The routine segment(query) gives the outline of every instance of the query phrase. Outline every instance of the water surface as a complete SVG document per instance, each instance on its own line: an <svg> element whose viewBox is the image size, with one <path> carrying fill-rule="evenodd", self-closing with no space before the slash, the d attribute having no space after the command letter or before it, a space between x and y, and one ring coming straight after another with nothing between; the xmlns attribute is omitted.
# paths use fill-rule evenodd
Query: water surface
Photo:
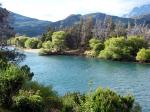
<svg viewBox="0 0 150 112"><path fill-rule="evenodd" d="M87 58L75 56L38 56L38 54L30 53L26 53L27 57L25 61L21 64L26 64L30 66L32 71L36 74L35 75L32 80L35 80L45 85L53 85L53 88L61 95L65 94L67 92L71 92L75 91L86 92L89 90L88 82L93 80L93 88L100 86L104 87L108 87L120 93L121 94L126 94L130 93L134 95L137 101L139 102L143 109L143 112L150 112L150 65L146 64L141 64L125 62L120 62L101 60L97 59Z"/></svg>

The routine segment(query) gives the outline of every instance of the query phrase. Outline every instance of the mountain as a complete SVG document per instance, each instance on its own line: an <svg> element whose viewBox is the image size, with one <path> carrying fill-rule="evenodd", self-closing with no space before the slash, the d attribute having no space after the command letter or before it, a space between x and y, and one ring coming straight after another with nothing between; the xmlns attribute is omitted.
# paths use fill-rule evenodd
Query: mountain
<svg viewBox="0 0 150 112"><path fill-rule="evenodd" d="M48 27L57 28L55 29L71 27L72 26L79 23L81 18L83 18L83 21L90 17L92 17L93 21L96 22L97 20L104 21L107 16L111 16L113 21L114 22L116 23L120 21L121 22L125 24L127 24L129 21L131 24L135 22L135 20L130 18L125 18L114 16L109 15L102 13L94 13L83 15L77 14L73 14L62 20L54 22L40 20L28 17L23 16L12 12L10 12L10 17L11 24L14 28L15 32L23 35L32 36L36 36L41 35L45 32L47 31ZM141 18L137 20L138 23L142 23L144 22L144 18Z"/></svg>
<svg viewBox="0 0 150 112"><path fill-rule="evenodd" d="M64 28L69 27L78 23L79 23L81 18L83 18L83 20L85 20L90 17L93 19L94 23L98 20L103 21L104 21L107 16L113 17L112 18L113 22L117 23L119 21L126 24L129 22L134 23L134 20L129 18L123 18L115 16L108 15L103 13L89 13L91 14L82 15L78 14L76 15L74 14L69 16L63 20L62 20L55 22L54 22L50 24L51 27L60 28Z"/></svg>
<svg viewBox="0 0 150 112"><path fill-rule="evenodd" d="M40 35L45 32L46 32L48 27L51 22L49 21L45 21L32 18L24 16L11 12L10 11L9 17L10 23L13 27L16 33L22 34L23 35L32 36L36 36Z"/></svg>
<svg viewBox="0 0 150 112"><path fill-rule="evenodd" d="M123 17L134 18L140 17L146 15L150 14L150 4L145 4L147 5L141 5L143 6L133 8L133 10L129 13L123 16Z"/></svg>

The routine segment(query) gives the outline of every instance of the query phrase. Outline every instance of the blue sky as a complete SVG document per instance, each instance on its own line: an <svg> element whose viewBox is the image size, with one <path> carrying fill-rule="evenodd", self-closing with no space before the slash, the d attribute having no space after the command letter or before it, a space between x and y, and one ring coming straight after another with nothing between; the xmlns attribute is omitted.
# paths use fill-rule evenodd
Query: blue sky
<svg viewBox="0 0 150 112"><path fill-rule="evenodd" d="M71 14L85 14L90 13L101 12L113 15L120 16L129 12L133 8L141 5L150 3L150 0L0 0L0 3L2 3L3 7L7 8L9 10L17 13L23 15L35 18L44 20L55 21L63 19Z"/></svg>

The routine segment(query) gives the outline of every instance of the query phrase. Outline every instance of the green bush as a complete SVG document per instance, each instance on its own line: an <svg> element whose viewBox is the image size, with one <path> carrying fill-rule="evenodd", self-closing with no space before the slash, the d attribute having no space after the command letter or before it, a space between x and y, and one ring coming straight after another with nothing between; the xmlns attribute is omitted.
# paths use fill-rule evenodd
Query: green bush
<svg viewBox="0 0 150 112"><path fill-rule="evenodd" d="M39 95L38 91L36 92L30 91L26 91L20 90L18 95L14 97L13 98L14 103L14 107L17 112L44 112L43 98Z"/></svg>
<svg viewBox="0 0 150 112"><path fill-rule="evenodd" d="M80 107L81 103L84 98L84 95L82 95L79 93L67 93L66 95L62 97L62 101L63 105L62 112L79 112L80 111Z"/></svg>
<svg viewBox="0 0 150 112"><path fill-rule="evenodd" d="M27 48L36 49L38 48L39 40L36 38L29 38L25 43L25 47Z"/></svg>
<svg viewBox="0 0 150 112"><path fill-rule="evenodd" d="M143 37L133 36L129 36L127 40L128 45L130 48L130 53L132 56L136 56L137 52L141 49L143 48L147 48L148 44L147 41L146 43Z"/></svg>
<svg viewBox="0 0 150 112"><path fill-rule="evenodd" d="M99 40L95 38L92 38L89 42L90 50L86 51L85 50L85 55L92 57L97 57L99 53L103 48L104 50L104 46L103 43Z"/></svg>
<svg viewBox="0 0 150 112"><path fill-rule="evenodd" d="M42 46L45 50L46 49L52 50L53 49L53 45L51 41L47 41L43 43Z"/></svg>
<svg viewBox="0 0 150 112"><path fill-rule="evenodd" d="M16 37L15 40L15 44L18 48L19 47L25 48L25 43L29 38L30 37L22 36L18 36L20 37Z"/></svg>
<svg viewBox="0 0 150 112"><path fill-rule="evenodd" d="M150 49L148 49L142 48L144 49L140 49L138 53L137 52L136 60L140 62L150 62Z"/></svg>
<svg viewBox="0 0 150 112"><path fill-rule="evenodd" d="M89 41L89 45L92 50L97 51L101 51L104 47L103 43L99 40L95 38L93 38Z"/></svg>
<svg viewBox="0 0 150 112"><path fill-rule="evenodd" d="M58 96L57 92L53 90L51 86L46 86L39 84L36 82L27 82L23 87L24 90L28 91L32 91L36 92L38 90L39 95L43 98L43 102L45 110L48 110L52 108L61 108L62 105L61 104L60 98Z"/></svg>
<svg viewBox="0 0 150 112"><path fill-rule="evenodd" d="M57 31L59 32L54 32L52 36L53 50L56 51L61 51L65 49L65 43L66 33L63 31Z"/></svg>
<svg viewBox="0 0 150 112"><path fill-rule="evenodd" d="M19 68L14 65L11 65L5 69L0 71L0 105L5 106L10 106L12 103L12 96L16 94L22 86L23 85L25 81L25 77L26 77L24 72Z"/></svg>
<svg viewBox="0 0 150 112"><path fill-rule="evenodd" d="M126 60L130 59L130 50L128 46L127 47L127 42L125 38L123 37L119 37L117 38L111 38L107 40L106 40L104 44L105 44L105 49L100 52L99 57L102 58L106 59L119 60L126 59Z"/></svg>
<svg viewBox="0 0 150 112"><path fill-rule="evenodd" d="M131 111L133 107L134 102L134 98L133 97L128 95L129 96L122 96L118 95L114 92L109 89L106 89L98 88L96 91L91 93L87 95L81 106L81 112L131 112Z"/></svg>

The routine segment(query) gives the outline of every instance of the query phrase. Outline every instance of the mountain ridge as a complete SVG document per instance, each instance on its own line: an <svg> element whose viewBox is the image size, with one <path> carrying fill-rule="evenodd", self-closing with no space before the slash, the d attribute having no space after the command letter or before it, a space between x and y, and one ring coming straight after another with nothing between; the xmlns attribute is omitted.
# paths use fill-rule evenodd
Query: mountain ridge
<svg viewBox="0 0 150 112"><path fill-rule="evenodd" d="M120 21L125 24L128 24L128 22L133 23L135 22L135 20L131 18L124 18L116 16L110 15L108 15L104 13L91 13L84 15L78 14L74 14L70 15L67 17L65 19L54 22L41 20L36 19L20 15L21 14L15 14L17 13L10 12L10 18L11 24L14 28L17 34L18 33L22 35L33 36L37 36L41 35L45 32L47 31L48 27L57 28L55 29L71 27L72 26L79 23L82 17L84 21L86 19L89 17L93 17L92 18L95 23L97 20L104 21L107 15L108 16L112 17L113 22L117 22ZM144 23L144 19L142 18L141 18L137 20L139 24L140 23Z"/></svg>

